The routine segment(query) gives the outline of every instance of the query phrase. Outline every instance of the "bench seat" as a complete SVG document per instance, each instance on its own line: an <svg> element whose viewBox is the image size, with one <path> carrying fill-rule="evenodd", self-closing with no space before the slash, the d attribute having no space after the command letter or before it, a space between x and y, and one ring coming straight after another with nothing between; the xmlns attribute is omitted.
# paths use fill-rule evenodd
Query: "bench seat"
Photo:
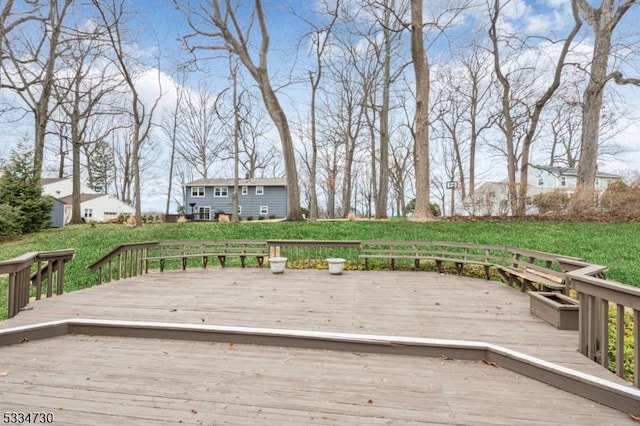
<svg viewBox="0 0 640 426"><path fill-rule="evenodd" d="M161 273L165 268L165 262L168 260L181 260L183 270L186 270L188 259L202 259L202 264L203 268L207 267L210 258L214 257L217 258L221 266L225 267L227 257L234 257L239 258L243 269L246 265L246 257L255 257L260 268L264 265L264 257L268 257L268 250L266 242L225 241L223 242L211 241L213 242L201 242L196 244L189 242L168 243L164 245L160 245L152 250L145 256L141 259L145 265L145 271L148 271L148 264L155 261L159 262L159 266Z"/></svg>

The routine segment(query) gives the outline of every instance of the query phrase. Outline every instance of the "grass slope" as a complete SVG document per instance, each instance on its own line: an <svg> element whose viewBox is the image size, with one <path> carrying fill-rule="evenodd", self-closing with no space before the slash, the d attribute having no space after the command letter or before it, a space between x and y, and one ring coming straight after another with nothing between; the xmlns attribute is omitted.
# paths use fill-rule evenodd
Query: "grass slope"
<svg viewBox="0 0 640 426"><path fill-rule="evenodd" d="M95 284L95 276L86 270L86 266L97 260L122 243L163 240L265 239L306 239L367 240L382 239L455 241L488 244L501 244L585 258L590 263L606 265L610 268L609 277L620 282L640 286L640 223L604 223L509 221L483 222L459 221L448 222L416 223L403 220L390 221L282 222L155 224L133 229L118 225L99 225L94 227L82 225L49 230L28 236L24 239L0 245L0 261L28 252L70 248L76 249L77 253L75 260L69 264L67 273L70 289L82 288Z"/></svg>

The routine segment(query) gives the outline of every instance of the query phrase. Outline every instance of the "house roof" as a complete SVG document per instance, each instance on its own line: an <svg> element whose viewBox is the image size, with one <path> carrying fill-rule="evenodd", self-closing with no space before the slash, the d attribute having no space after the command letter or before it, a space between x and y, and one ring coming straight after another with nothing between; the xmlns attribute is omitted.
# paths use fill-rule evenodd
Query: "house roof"
<svg viewBox="0 0 640 426"><path fill-rule="evenodd" d="M85 193L81 194L81 202L84 202L92 200L98 198L107 196L107 194L83 194ZM58 200L65 204L72 204L72 195L69 195L64 197L58 198Z"/></svg>
<svg viewBox="0 0 640 426"><path fill-rule="evenodd" d="M532 165L531 167L536 169L543 170L555 175L560 176L577 176L578 168L573 168L553 166L544 166ZM620 175L612 174L598 171L596 173L596 177L599 178L619 179L622 177Z"/></svg>
<svg viewBox="0 0 640 426"><path fill-rule="evenodd" d="M239 179L239 186L286 186L286 179L280 178L254 178L250 179ZM185 186L234 186L234 179L222 178L224 179L199 179L185 184Z"/></svg>

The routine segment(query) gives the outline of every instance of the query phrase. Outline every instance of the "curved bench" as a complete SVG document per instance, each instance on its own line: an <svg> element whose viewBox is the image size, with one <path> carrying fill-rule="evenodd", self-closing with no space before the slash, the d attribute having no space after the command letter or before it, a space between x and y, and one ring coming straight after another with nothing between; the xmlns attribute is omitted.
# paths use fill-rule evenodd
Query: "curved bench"
<svg viewBox="0 0 640 426"><path fill-rule="evenodd" d="M444 263L453 264L457 273L461 276L465 265L477 265L483 267L486 279L491 279L492 268L511 285L519 287L523 292L528 290L543 291L557 291L568 293L570 281L565 274L585 264L583 259L556 254L505 246L433 241L362 241L358 258L364 260L365 269L369 269L371 260L389 260L392 271L396 269L396 261L401 260L412 261L414 270L419 270L421 261L433 261L439 273L444 273ZM603 277L606 268L602 266L596 273Z"/></svg>

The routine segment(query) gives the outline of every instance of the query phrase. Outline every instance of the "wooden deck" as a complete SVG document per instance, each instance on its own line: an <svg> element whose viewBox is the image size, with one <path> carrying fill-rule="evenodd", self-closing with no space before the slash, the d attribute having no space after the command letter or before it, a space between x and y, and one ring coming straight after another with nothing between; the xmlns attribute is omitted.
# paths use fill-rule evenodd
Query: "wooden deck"
<svg viewBox="0 0 640 426"><path fill-rule="evenodd" d="M115 337L72 335L0 348L0 407L4 411L54 411L57 424L155 424L160 422L202 424L281 424L287 422L295 424L634 424L628 415L503 369L477 362L276 347ZM334 277L325 271L289 270L283 275L273 275L266 269L211 268L206 270L154 273L31 303L28 310L0 324L4 328L68 318L155 321L469 340L490 342L617 383L625 382L577 353L577 331L558 331L529 313L529 297L499 283L435 273L401 272L350 272Z"/></svg>

